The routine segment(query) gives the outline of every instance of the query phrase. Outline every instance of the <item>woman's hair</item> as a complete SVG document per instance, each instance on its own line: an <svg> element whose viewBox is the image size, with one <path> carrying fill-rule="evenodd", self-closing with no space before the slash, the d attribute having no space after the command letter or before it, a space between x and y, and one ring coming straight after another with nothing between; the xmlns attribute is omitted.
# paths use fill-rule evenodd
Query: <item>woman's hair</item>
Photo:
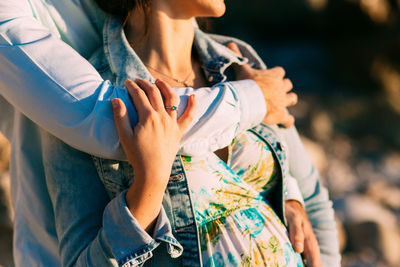
<svg viewBox="0 0 400 267"><path fill-rule="evenodd" d="M117 16L123 21L126 19L130 11L135 10L133 9L139 8L146 9L149 5L151 1L152 0L95 0L96 2L102 10L109 14Z"/></svg>

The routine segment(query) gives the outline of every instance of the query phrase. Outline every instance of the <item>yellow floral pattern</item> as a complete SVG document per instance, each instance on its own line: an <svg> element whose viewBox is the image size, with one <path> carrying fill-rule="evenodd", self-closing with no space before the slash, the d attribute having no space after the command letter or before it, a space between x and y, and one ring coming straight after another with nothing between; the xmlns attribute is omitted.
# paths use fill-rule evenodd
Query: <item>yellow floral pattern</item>
<svg viewBox="0 0 400 267"><path fill-rule="evenodd" d="M273 210L263 199L259 193L264 190L272 188L276 183L277 171L273 154L265 143L251 132L246 132L233 140L229 148L229 155L227 163L224 162L213 153L203 156L192 157L182 156L184 167L186 172L191 193L200 235L203 263L204 267L241 266L303 266L301 259L293 250L288 239L287 230Z"/></svg>

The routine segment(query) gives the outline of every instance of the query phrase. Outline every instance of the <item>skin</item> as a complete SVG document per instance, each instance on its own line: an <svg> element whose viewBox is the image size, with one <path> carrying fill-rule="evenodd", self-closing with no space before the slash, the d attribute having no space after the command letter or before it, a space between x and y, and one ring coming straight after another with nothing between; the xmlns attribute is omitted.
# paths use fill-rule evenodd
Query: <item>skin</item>
<svg viewBox="0 0 400 267"><path fill-rule="evenodd" d="M290 92L293 88L293 85L290 79L285 78L285 70L281 67L277 67L266 70L261 70L253 69L247 65L242 66L236 66L235 71L237 80L247 79L251 79L257 82L258 85L263 88L274 88L274 90L264 90L264 97L269 111L263 121L264 123L272 125L275 124L280 124L287 128L293 126L295 120L293 116L288 113L286 107L295 105L298 100L297 94ZM243 56L242 55L238 47L235 43L229 43L227 46L239 56Z"/></svg>
<svg viewBox="0 0 400 267"><path fill-rule="evenodd" d="M195 0L191 1L179 0L171 0L167 1L153 0L152 5L147 14L147 34L145 30L145 12L141 9L134 10L129 17L125 31L127 38L138 55L146 65L172 77L182 79L186 78L191 69L192 73L188 81L195 88L207 86L207 82L199 64L192 58L192 49L194 36L193 17L218 17L223 15L225 11L225 5L223 0ZM291 91L293 86L290 80L286 78L284 69L280 67L273 68L268 70L256 70L246 65L242 67L236 66L237 80L252 79L259 85L266 101L267 107L267 112L264 122L268 124L280 124L288 128L294 125L294 117L288 113L286 107L295 105L297 101L297 95ZM164 79L172 86L181 87L180 83L149 69L152 75L157 78ZM236 45L232 43L227 46L235 52L241 54Z"/></svg>
<svg viewBox="0 0 400 267"><path fill-rule="evenodd" d="M302 205L298 201L292 200L287 200L285 203L285 215L288 222L289 230L289 238L295 251L299 253L303 253L303 257L308 266L318 267L322 267L322 262L321 262L319 245L310 223L308 219L307 214Z"/></svg>
<svg viewBox="0 0 400 267"><path fill-rule="evenodd" d="M120 99L114 99L112 103L115 121L121 143L129 161L135 170L135 181L126 193L126 200L129 210L143 228L150 233L161 208L162 200L182 134L192 120L196 104L194 96L189 97L187 108L181 117L177 119L176 111L166 110L165 106L177 105L178 100L171 87L179 87L183 85L150 69L151 74L157 79L155 85L143 80L126 81L126 87L138 112L138 124L133 128L131 127L125 105ZM192 72L187 82L195 88L207 86L207 82L198 63L192 56L192 48L194 36L193 21L194 17L218 17L223 15L225 11L224 0L153 0L145 18L146 11L138 9L132 11L127 21L125 32L128 40L144 64L170 76L181 79L188 76L188 69ZM297 95L289 91L294 87L289 79L285 78L285 71L279 67L267 70L256 70L246 65L241 67L236 67L237 79L252 79L260 86L265 98L268 110L264 122L271 124L281 124L290 128L294 123L294 118L286 112L286 107L297 103ZM303 207L297 202L298 206L288 200L285 205L287 209L286 213L289 223L290 239L296 251L303 252L310 266L319 266L319 248L306 214ZM234 43L227 46L240 56L240 51ZM214 152L223 159L227 154L225 149ZM164 82L159 78L167 79L168 84ZM314 238L301 238L310 236Z"/></svg>
<svg viewBox="0 0 400 267"><path fill-rule="evenodd" d="M170 105L177 102L177 98L171 87L158 79L154 85L147 81L138 79L135 82L127 80L125 84L137 110L138 116L138 124L133 128L131 127L126 107L121 99L113 99L112 104L115 122L122 146L126 153L128 159L135 171L135 178L133 183L126 193L126 200L129 210L136 219L143 229L150 233L154 223L160 211L163 195L167 185L173 161L178 150L180 139L184 131L192 120L196 106L194 95L189 97L187 108L181 117L177 119L176 111L165 109L164 105Z"/></svg>

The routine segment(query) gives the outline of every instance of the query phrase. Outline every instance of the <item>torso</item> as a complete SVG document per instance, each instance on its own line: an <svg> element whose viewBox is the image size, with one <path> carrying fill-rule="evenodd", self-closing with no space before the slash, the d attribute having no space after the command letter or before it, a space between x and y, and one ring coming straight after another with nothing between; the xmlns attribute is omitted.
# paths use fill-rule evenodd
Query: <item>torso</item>
<svg viewBox="0 0 400 267"><path fill-rule="evenodd" d="M223 191L231 197L236 197L239 203L237 213L248 217L254 210L262 223L258 223L248 218L243 218L243 226L255 229L263 228L255 244L266 244L266 249L273 247L272 254L279 255L277 259L271 258L274 262L286 263L286 254L292 260L296 260L296 254L290 250L286 229L282 223L283 218L282 203L282 170L279 166L278 179L273 179L274 171L265 174L264 178L251 180L251 175L246 177L232 166L233 151L229 152L227 147L192 160L209 161L222 173L228 174L222 178L229 182L219 183L222 187L227 184L237 188L246 188L248 195L230 194L229 190ZM192 266L199 266L195 254L200 256L204 251L198 251L196 237L199 233L200 241L207 235L200 226L193 232L193 221L200 222L196 225L201 225L201 209L197 209L198 203L205 203L191 197L195 195L194 190L202 190L191 181L201 180L205 190L209 192L213 189L207 186L215 184L215 172L211 171L208 165L202 165L206 170L203 176L196 179L187 169L183 171L182 161L178 156L174 163L166 192L166 212L170 215L171 225L176 232L177 239L185 248L182 256L186 262L182 265L195 264ZM123 162L94 158L95 163L102 180L111 198L131 185L134 174L132 168ZM211 59L206 55L207 61L201 64L194 65L193 89L216 84L223 81L227 78L223 73L216 72L217 69L222 69L227 64L237 62L218 55ZM231 262L237 262L236 266L243 266L252 258L255 262L265 255L271 255L271 250L264 253L259 253L248 246L244 247L239 245L229 252L236 253L236 258ZM218 266L218 253L223 254L221 250L209 250L213 252L203 257L203 265ZM151 77L142 69L140 73L145 79L160 78L167 82L173 87L183 87L183 85L169 80L150 70ZM275 152L276 160L280 159L283 154L278 142L268 137L275 133L265 133L266 137L264 137L278 153ZM260 191L266 192L265 188L273 185L273 181L277 182L276 189L270 195L267 191L273 209L266 200L260 197ZM246 151L250 151L250 155L238 157L245 160L254 159L254 154L246 147ZM116 77L106 75L105 77L116 78L120 85L126 76ZM281 248L287 245L287 249L275 250L277 246L276 238ZM271 159L271 151L265 151L266 158ZM218 199L209 198L209 203L213 202L217 203ZM263 264L247 264L247 266L263 266ZM258 143L261 147L266 148L266 144ZM207 80L204 76L203 67L205 70ZM214 53L207 49L207 53ZM249 201L247 207L245 201ZM207 243L202 242L203 247ZM223 257L229 257L226 253ZM256 235L257 231L251 234ZM196 168L201 166L196 164ZM262 132L260 136L264 136Z"/></svg>

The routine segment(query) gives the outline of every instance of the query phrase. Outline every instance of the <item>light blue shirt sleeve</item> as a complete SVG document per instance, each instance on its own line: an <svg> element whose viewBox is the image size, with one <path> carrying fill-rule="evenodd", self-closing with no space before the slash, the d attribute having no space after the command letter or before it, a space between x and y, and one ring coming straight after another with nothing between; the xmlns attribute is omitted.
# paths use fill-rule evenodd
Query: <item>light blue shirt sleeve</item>
<svg viewBox="0 0 400 267"><path fill-rule="evenodd" d="M328 191L322 183L319 173L308 156L295 127L287 129L280 128L278 132L284 140L288 150L289 170L290 176L295 177L304 201L304 206L319 244L323 266L328 266L337 267L341 266L341 258L339 250L338 235L331 200L330 202Z"/></svg>
<svg viewBox="0 0 400 267"><path fill-rule="evenodd" d="M304 201L299 187L296 179L289 174L287 177L286 187L285 196L285 200L293 200L298 201L304 208L305 206Z"/></svg>
<svg viewBox="0 0 400 267"><path fill-rule="evenodd" d="M104 81L93 67L73 49L33 17L28 2L5 0L0 3L0 94L19 111L43 128L73 147L88 153L105 158L120 159L125 159L114 124L110 102L114 98L120 98L127 104L131 119L135 118L134 108L125 90L111 85L108 81ZM209 107L201 110L205 113L198 112L194 122L189 128L190 135L186 135L185 145L197 144L208 145L201 150L214 150L228 144L226 134L221 138L221 129L229 129L232 136L245 125L256 125L263 117L254 114L265 113L265 102L259 97L261 93L256 83L246 81L247 93L242 92L243 83L233 82L227 86L219 87L218 93L208 91L198 99L198 106ZM205 123L219 125L220 128L203 127ZM194 134L201 129L207 131L207 136ZM237 109L225 109L228 104L233 104ZM248 104L259 98L257 106ZM185 92L177 92L178 96L185 98ZM222 115L231 120L219 120ZM210 116L216 112L221 116ZM202 120L206 116L209 120ZM234 113L226 113L234 110ZM193 153L197 152L189 149Z"/></svg>
<svg viewBox="0 0 400 267"><path fill-rule="evenodd" d="M228 82L218 84L212 87L194 89L190 87L184 88L175 88L176 92L180 97L180 102L178 108L178 116L182 115L187 103L187 96L191 94L195 94L197 99L203 99L202 103L198 103L194 118L189 128L185 131L181 140L181 146L178 154L191 155L200 155L212 152L224 147L230 144L235 136L246 130L255 126L262 121L266 112L266 107L263 95L257 84L251 80L244 80L240 81Z"/></svg>

